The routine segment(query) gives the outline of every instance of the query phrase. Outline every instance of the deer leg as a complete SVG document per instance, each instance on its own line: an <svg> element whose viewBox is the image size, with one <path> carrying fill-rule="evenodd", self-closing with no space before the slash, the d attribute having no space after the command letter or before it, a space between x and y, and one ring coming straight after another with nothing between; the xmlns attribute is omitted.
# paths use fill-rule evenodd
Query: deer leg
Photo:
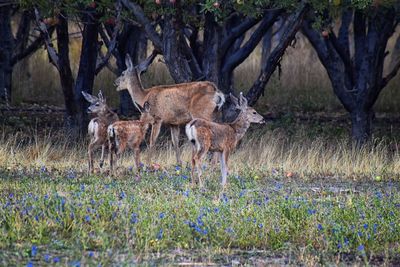
<svg viewBox="0 0 400 267"><path fill-rule="evenodd" d="M157 120L152 126L151 134L150 139L150 147L151 149L154 145L157 139L160 132L160 130L162 122L161 120Z"/></svg>
<svg viewBox="0 0 400 267"><path fill-rule="evenodd" d="M220 152L215 152L212 154L211 165L214 170L215 168L215 167L217 164L220 156Z"/></svg>
<svg viewBox="0 0 400 267"><path fill-rule="evenodd" d="M92 141L89 145L88 149L89 165L89 173L93 173L94 172L93 165L93 152L98 146L98 140L96 140Z"/></svg>
<svg viewBox="0 0 400 267"><path fill-rule="evenodd" d="M154 146L160 132L160 130L162 122L161 120L157 120L153 125L152 123L152 127L151 131L149 149L148 158L147 160L149 164L151 163L151 159L155 151Z"/></svg>
<svg viewBox="0 0 400 267"><path fill-rule="evenodd" d="M139 146L135 147L134 146L134 151L135 163L137 172L139 172L140 164L140 150Z"/></svg>
<svg viewBox="0 0 400 267"><path fill-rule="evenodd" d="M227 165L228 153L227 151L223 151L220 155L221 155L220 157L222 181L222 186L225 187L227 180Z"/></svg>
<svg viewBox="0 0 400 267"><path fill-rule="evenodd" d="M104 163L105 146L107 145L103 144L101 147L102 149L100 162L99 164L100 168L102 168Z"/></svg>
<svg viewBox="0 0 400 267"><path fill-rule="evenodd" d="M180 130L179 126L172 126L170 127L171 131L171 137L174 148L176 153L176 157L177 163L178 165L182 165L182 162L180 158L179 138Z"/></svg>
<svg viewBox="0 0 400 267"><path fill-rule="evenodd" d="M109 160L110 170L110 174L114 173L113 172L113 156L115 152L115 146L111 140L109 140Z"/></svg>

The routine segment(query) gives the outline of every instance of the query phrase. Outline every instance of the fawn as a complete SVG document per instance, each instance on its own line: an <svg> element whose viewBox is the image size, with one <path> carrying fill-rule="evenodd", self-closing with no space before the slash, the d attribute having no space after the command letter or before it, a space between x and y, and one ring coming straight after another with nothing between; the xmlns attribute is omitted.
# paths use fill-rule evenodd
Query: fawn
<svg viewBox="0 0 400 267"><path fill-rule="evenodd" d="M265 123L264 118L252 108L247 105L247 100L241 93L239 100L231 94L230 96L231 100L239 111L240 112L236 120L231 123L218 123L202 119L195 118L187 124L185 128L187 137L192 144L192 168L191 172L193 185L195 182L194 172L197 168L198 178L201 186L202 185L201 176L201 161L208 151L218 153L220 156L222 180L222 184L225 188L228 170L228 159L230 154L235 148L250 126L250 123L257 123L261 124Z"/></svg>
<svg viewBox="0 0 400 267"><path fill-rule="evenodd" d="M88 147L89 165L89 173L93 173L93 156L94 150L100 147L102 148L100 163L100 168L102 168L104 161L104 154L106 145L108 140L107 137L107 127L111 124L119 119L117 114L114 112L107 106L106 101L100 90L98 97L94 96L82 91L84 98L91 104L86 111L89 113L96 114L96 117L91 120L88 125L88 133L90 137L90 143Z"/></svg>
<svg viewBox="0 0 400 267"><path fill-rule="evenodd" d="M127 146L134 150L135 163L137 171L139 169L140 159L140 145L144 138L147 130L150 124L154 122L154 118L150 114L150 104L147 102L145 102L142 109L141 114L140 120L123 121L119 121L115 122L109 126L107 131L108 135L109 145L109 150L110 172L113 173L113 154L119 155L125 150Z"/></svg>

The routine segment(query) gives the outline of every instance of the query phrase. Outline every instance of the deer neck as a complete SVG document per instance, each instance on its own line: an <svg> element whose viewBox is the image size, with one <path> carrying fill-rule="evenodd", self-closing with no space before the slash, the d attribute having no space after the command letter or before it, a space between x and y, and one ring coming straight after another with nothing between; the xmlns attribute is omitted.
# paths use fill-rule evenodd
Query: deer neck
<svg viewBox="0 0 400 267"><path fill-rule="evenodd" d="M148 92L144 90L141 80L137 73L134 73L130 79L127 89L132 99L132 101L137 103L141 106L143 106L147 96Z"/></svg>
<svg viewBox="0 0 400 267"><path fill-rule="evenodd" d="M141 129L144 134L146 133L149 127L150 123L148 122L143 122L142 120L141 125L142 123L141 128Z"/></svg>
<svg viewBox="0 0 400 267"><path fill-rule="evenodd" d="M108 107L106 109L98 114L98 117L107 125L109 125L118 120L118 115L114 112Z"/></svg>
<svg viewBox="0 0 400 267"><path fill-rule="evenodd" d="M247 116L245 112L242 112L234 122L230 123L230 126L234 129L237 141L241 140L247 131L250 126L250 122L248 121Z"/></svg>

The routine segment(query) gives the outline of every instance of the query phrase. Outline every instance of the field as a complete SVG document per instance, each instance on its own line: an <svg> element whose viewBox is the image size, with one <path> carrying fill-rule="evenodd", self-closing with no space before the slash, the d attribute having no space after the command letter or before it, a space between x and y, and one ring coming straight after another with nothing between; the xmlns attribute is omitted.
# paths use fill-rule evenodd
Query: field
<svg viewBox="0 0 400 267"><path fill-rule="evenodd" d="M206 181L203 188L191 187L189 166L174 166L174 155L165 135L161 138L157 154L149 162L146 148L142 156L143 167L139 174L132 169L132 154L123 155L117 177L110 177L106 172L87 176L86 151L86 140L71 142L66 134L55 127L43 128L40 119L27 131L17 131L18 127L11 123L22 120L5 115L0 151L0 265L40 265L97 266L142 264L147 265L169 264L192 265L201 264L216 265L319 264L400 265L400 201L399 184L400 163L398 150L389 145L395 143L395 135L388 141L378 136L374 145L360 149L351 148L347 138L347 122L340 117L333 119L306 120L294 115L272 116L266 126L261 129L253 127L232 158L228 189L221 193L218 167L215 171L208 162L204 165ZM380 133L379 127L388 128L388 119L378 119L376 133ZM183 159L189 163L189 146L185 141Z"/></svg>
<svg viewBox="0 0 400 267"><path fill-rule="evenodd" d="M156 152L151 158L144 143L141 170L138 174L133 168L133 157L128 151L119 163L118 175L112 177L107 174L108 164L93 175L87 175L87 140L72 140L63 129L63 100L56 69L48 63L46 51L40 51L17 66L13 73L13 95L9 105L0 107L0 262L0 266L62 266L188 265L244 265L253 266L276 265L400 265L400 159L399 146L400 134L398 77L394 79L381 94L374 108L376 112L372 142L361 148L352 147L348 139L350 125L348 115L332 92L328 78L311 46L299 35L295 48L289 47L283 59L281 76L274 74L256 108L268 121L264 127L252 127L231 158L227 190L221 193L219 167L214 169L206 160L204 167L206 181L203 188L193 187L190 182L190 147L182 135L184 166L175 166L175 158L166 131L161 137ZM258 75L260 63L260 47L235 71L235 91L246 91ZM102 89L111 107L118 108L118 96L112 84L116 77L105 69L96 77L94 91ZM173 83L164 64L156 59L143 78L144 86ZM71 58L73 73L77 73L80 40L71 40ZM396 35L390 41L389 47L393 46Z"/></svg>

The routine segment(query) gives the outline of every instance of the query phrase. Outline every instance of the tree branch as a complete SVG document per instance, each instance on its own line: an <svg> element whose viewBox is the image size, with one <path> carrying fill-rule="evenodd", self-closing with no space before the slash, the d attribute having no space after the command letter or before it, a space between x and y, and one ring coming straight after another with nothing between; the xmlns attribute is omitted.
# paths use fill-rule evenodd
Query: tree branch
<svg viewBox="0 0 400 267"><path fill-rule="evenodd" d="M301 2L297 10L293 14L289 16L287 25L286 25L278 44L274 49L266 61L266 65L262 66L262 69L258 78L250 89L246 96L249 101L249 105L254 105L258 99L264 92L265 86L275 70L281 59L287 47L289 46L302 24L303 18L309 7L305 2Z"/></svg>
<svg viewBox="0 0 400 267"><path fill-rule="evenodd" d="M249 40L239 49L226 60L224 65L222 68L222 72L228 72L233 70L237 66L241 63L247 58L257 45L265 34L269 28L271 28L278 17L283 11L281 10L272 10L274 11L269 11L267 15L263 19L260 24L251 36Z"/></svg>
<svg viewBox="0 0 400 267"><path fill-rule="evenodd" d="M129 10L130 10L144 29L148 37L153 43L157 50L162 51L162 43L161 39L159 35L154 28L154 27L151 22L145 15L143 10L139 5L128 0L122 0L122 4Z"/></svg>
<svg viewBox="0 0 400 267"><path fill-rule="evenodd" d="M46 46L50 61L59 71L60 69L59 62L59 58L57 53L51 40L50 35L45 23L42 20L40 16L39 11L36 7L34 10L35 14L36 22L43 37Z"/></svg>
<svg viewBox="0 0 400 267"><path fill-rule="evenodd" d="M400 61L393 67L392 71L387 74L387 76L382 79L381 85L381 89L383 89L390 81L391 80L396 76L400 68Z"/></svg>
<svg viewBox="0 0 400 267"><path fill-rule="evenodd" d="M19 61L24 58L29 56L38 50L44 42L44 40L43 35L40 35L34 40L23 50L18 52L19 53L14 54L11 60L11 64L14 65ZM48 32L50 36L51 36L55 29L55 28L56 27L52 26L48 28Z"/></svg>
<svg viewBox="0 0 400 267"><path fill-rule="evenodd" d="M244 19L242 23L232 29L229 35L223 40L218 53L221 55L225 55L226 52L236 39L241 36L260 21L260 19L258 19L249 17Z"/></svg>
<svg viewBox="0 0 400 267"><path fill-rule="evenodd" d="M139 63L136 67L139 73L138 72L140 78L141 73L142 73L146 72L151 63L153 62L155 58L159 53L156 49L154 49L149 57L147 58L143 61Z"/></svg>
<svg viewBox="0 0 400 267"><path fill-rule="evenodd" d="M105 56L97 60L96 65L95 71L95 75L97 75L103 68L109 60L114 50L116 49L117 45L117 36L122 24L121 23L120 18L122 6L119 0L116 3L116 9L117 13L116 20L116 25L115 25L112 33L110 42L106 45L107 49L107 52ZM102 32L102 30L99 31Z"/></svg>

